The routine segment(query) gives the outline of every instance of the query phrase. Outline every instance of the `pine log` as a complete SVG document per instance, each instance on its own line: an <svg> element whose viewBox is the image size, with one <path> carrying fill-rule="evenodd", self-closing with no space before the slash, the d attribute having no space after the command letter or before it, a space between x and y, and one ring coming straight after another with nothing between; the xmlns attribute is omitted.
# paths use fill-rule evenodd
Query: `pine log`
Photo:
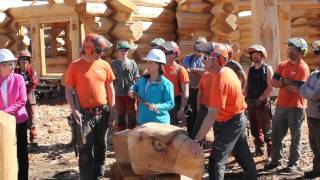
<svg viewBox="0 0 320 180"><path fill-rule="evenodd" d="M111 7L112 9L116 11L120 11L130 13L136 11L137 9L136 5L131 1L129 0L108 0L107 3L107 5Z"/></svg>
<svg viewBox="0 0 320 180"><path fill-rule="evenodd" d="M128 147L128 136L129 130L126 130L116 133L112 136L112 140L115 154L115 156L117 163L122 165L123 164L130 164L129 154Z"/></svg>
<svg viewBox="0 0 320 180"><path fill-rule="evenodd" d="M177 11L193 13L209 13L211 9L212 5L212 4L205 2L202 2L198 3L194 3L190 4L184 3L179 3L178 8L177 6Z"/></svg>
<svg viewBox="0 0 320 180"><path fill-rule="evenodd" d="M180 52L179 61L181 62L185 56L190 54L194 52L194 40L186 39L188 40L179 40L179 44Z"/></svg>
<svg viewBox="0 0 320 180"><path fill-rule="evenodd" d="M207 38L208 39L212 39L213 35L213 33L209 30L195 30L195 31L179 29L178 31L177 31L179 35L179 39L185 40L188 39L194 39L200 36L203 36Z"/></svg>
<svg viewBox="0 0 320 180"><path fill-rule="evenodd" d="M99 34L105 33L109 32L114 25L113 21L112 21L107 18L101 17L93 17L89 18L81 18L81 20L85 25L86 26L91 29L95 31L100 32Z"/></svg>
<svg viewBox="0 0 320 180"><path fill-rule="evenodd" d="M16 122L15 117L8 114L2 111L0 111L0 179L3 180L16 180L17 178L17 156L16 137Z"/></svg>
<svg viewBox="0 0 320 180"><path fill-rule="evenodd" d="M300 18L297 18L291 21L291 27L308 26L310 25L310 24L307 18L303 17Z"/></svg>
<svg viewBox="0 0 320 180"><path fill-rule="evenodd" d="M172 173L184 175L194 179L195 180L201 180L204 167L204 158L203 153L199 158L192 155L190 150L188 147L192 141L190 138L185 135L185 131L178 127L170 125L155 123L147 123L138 127L137 127L129 132L128 139L128 143L129 155L134 173L140 175L154 173Z"/></svg>
<svg viewBox="0 0 320 180"><path fill-rule="evenodd" d="M10 46L13 42L12 38L7 34L0 34L0 48L6 48L10 47Z"/></svg>
<svg viewBox="0 0 320 180"><path fill-rule="evenodd" d="M168 25L167 23L153 22L147 22L146 21L142 22L143 24L143 30L144 32L155 33L159 33L157 34L164 33L173 33L175 32L177 27L176 24L170 24Z"/></svg>
<svg viewBox="0 0 320 180"><path fill-rule="evenodd" d="M200 29L209 29L210 25L210 21L212 17L212 15L208 14L199 14L187 13L177 12L176 17L177 15L178 28L181 29L191 30Z"/></svg>
<svg viewBox="0 0 320 180"><path fill-rule="evenodd" d="M138 6L156 7L171 9L173 9L175 5L175 2L172 0L155 0L157 1L153 0L131 0L132 2Z"/></svg>
<svg viewBox="0 0 320 180"><path fill-rule="evenodd" d="M211 10L212 15L213 14L222 13L230 14L233 13L235 9L235 5L233 3L229 2L227 2L223 3L215 4Z"/></svg>
<svg viewBox="0 0 320 180"><path fill-rule="evenodd" d="M117 11L112 18L113 19L117 22L126 23L132 23L133 21L133 13L132 13Z"/></svg>
<svg viewBox="0 0 320 180"><path fill-rule="evenodd" d="M197 3L203 2L203 0L176 0L177 3L184 3L188 4Z"/></svg>
<svg viewBox="0 0 320 180"><path fill-rule="evenodd" d="M213 20L210 25L210 30L216 34L218 35L225 36L226 36L231 33L237 29L237 17L233 14L229 14L221 13L217 15L213 18Z"/></svg>
<svg viewBox="0 0 320 180"><path fill-rule="evenodd" d="M248 31L240 31L240 35L241 39L248 39L252 38L252 31L250 30Z"/></svg>
<svg viewBox="0 0 320 180"><path fill-rule="evenodd" d="M55 4L64 3L64 0L48 0L49 6L51 4Z"/></svg>
<svg viewBox="0 0 320 180"><path fill-rule="evenodd" d="M68 5L66 6L74 7L79 4L87 2L94 3L104 3L108 0L63 0L64 2L64 4Z"/></svg>
<svg viewBox="0 0 320 180"><path fill-rule="evenodd" d="M131 42L132 41L136 41L140 39L142 37L143 33L143 25L141 21L135 21L137 22L129 23L120 23L116 24L115 28L111 31L111 35L118 39L126 40Z"/></svg>
<svg viewBox="0 0 320 180"><path fill-rule="evenodd" d="M172 11L167 9L161 8L151 7L141 6L137 6L137 11L135 11L133 16L133 20L137 20L146 21L157 22L170 23L174 21L175 19L175 13Z"/></svg>
<svg viewBox="0 0 320 180"><path fill-rule="evenodd" d="M240 26L244 24L251 24L252 23L252 19L251 16L244 16L246 17L242 17L238 18L238 23L239 21Z"/></svg>
<svg viewBox="0 0 320 180"><path fill-rule="evenodd" d="M148 53L152 48L149 43L137 43L138 48L136 50L133 55L135 60L138 62L147 62L143 60L144 56L145 58ZM143 67L144 69L146 68L144 67Z"/></svg>
<svg viewBox="0 0 320 180"><path fill-rule="evenodd" d="M293 37L308 36L308 37L315 36L319 36L320 34L319 28L309 26L306 26L302 27L292 27L291 30L291 36Z"/></svg>
<svg viewBox="0 0 320 180"><path fill-rule="evenodd" d="M0 14L0 27L3 27L7 25L11 20L11 19L6 13L2 12Z"/></svg>
<svg viewBox="0 0 320 180"><path fill-rule="evenodd" d="M160 37L168 41L175 41L177 37L177 35L172 33L163 33L159 34L155 33L143 33L143 34L139 40L136 42L141 43L150 43L154 38L158 38Z"/></svg>
<svg viewBox="0 0 320 180"><path fill-rule="evenodd" d="M107 6L106 4L102 3L92 3L86 2L84 3L79 4L81 5L76 6L76 12L81 16L87 17L98 16L110 16L108 15L112 14L113 10L108 7Z"/></svg>

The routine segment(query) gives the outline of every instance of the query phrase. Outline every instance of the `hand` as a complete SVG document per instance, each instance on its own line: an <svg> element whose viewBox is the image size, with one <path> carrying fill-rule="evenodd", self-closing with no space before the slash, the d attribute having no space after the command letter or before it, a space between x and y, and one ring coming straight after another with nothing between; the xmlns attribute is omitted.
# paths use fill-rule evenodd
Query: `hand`
<svg viewBox="0 0 320 180"><path fill-rule="evenodd" d="M78 110L74 110L73 112L72 110L72 114L77 124L80 124L80 121L82 117L82 115Z"/></svg>
<svg viewBox="0 0 320 180"><path fill-rule="evenodd" d="M149 109L149 110L157 112L159 112L159 111L156 106L156 105L151 103L151 105L150 103L148 107Z"/></svg>
<svg viewBox="0 0 320 180"><path fill-rule="evenodd" d="M135 95L134 90L133 92L132 90L128 92L128 96L133 99L135 98Z"/></svg>
<svg viewBox="0 0 320 180"><path fill-rule="evenodd" d="M112 108L110 108L110 112L108 122L108 126L110 127L114 125L115 119L115 112L114 107Z"/></svg>
<svg viewBox="0 0 320 180"><path fill-rule="evenodd" d="M201 150L200 143L193 141L189 144L188 148L189 146L189 150L190 150L192 155L196 157L199 157L201 154Z"/></svg>
<svg viewBox="0 0 320 180"><path fill-rule="evenodd" d="M289 78L284 78L283 81L283 85L289 85L293 84L294 80L293 80Z"/></svg>

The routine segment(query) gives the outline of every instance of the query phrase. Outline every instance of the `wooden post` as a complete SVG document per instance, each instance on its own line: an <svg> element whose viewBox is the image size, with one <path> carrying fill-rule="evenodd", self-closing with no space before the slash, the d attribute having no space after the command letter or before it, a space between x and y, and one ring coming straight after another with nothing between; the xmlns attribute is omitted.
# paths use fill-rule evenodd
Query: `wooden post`
<svg viewBox="0 0 320 180"><path fill-rule="evenodd" d="M14 117L4 112L0 112L0 179L3 180L17 180L17 162L16 131L16 121Z"/></svg>
<svg viewBox="0 0 320 180"><path fill-rule="evenodd" d="M274 70L280 61L280 57L279 34L279 30L278 9L277 0L251 0L252 20L252 43L258 43L263 45L267 49L268 57L265 61L272 66Z"/></svg>
<svg viewBox="0 0 320 180"><path fill-rule="evenodd" d="M290 14L291 9L291 5L287 3L280 3L279 8L279 28L280 46L280 50L281 60L283 60L287 59L287 44L285 43L291 35L291 12Z"/></svg>

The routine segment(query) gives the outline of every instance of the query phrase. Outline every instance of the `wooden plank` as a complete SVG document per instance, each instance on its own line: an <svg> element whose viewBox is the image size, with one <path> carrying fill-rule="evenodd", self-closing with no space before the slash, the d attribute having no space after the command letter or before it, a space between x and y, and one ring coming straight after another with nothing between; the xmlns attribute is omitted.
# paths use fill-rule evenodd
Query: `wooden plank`
<svg viewBox="0 0 320 180"><path fill-rule="evenodd" d="M210 24L212 17L212 15L208 14L198 14L190 13L178 12L176 13L178 25L179 30L180 29L192 30L199 29L208 29L209 31Z"/></svg>
<svg viewBox="0 0 320 180"><path fill-rule="evenodd" d="M281 60L284 60L288 58L287 51L287 44L285 43L291 36L291 8L290 4L286 3L283 3L279 5L279 44L281 53L280 56Z"/></svg>
<svg viewBox="0 0 320 180"><path fill-rule="evenodd" d="M178 8L177 6L177 11L183 12L196 13L210 13L211 7L212 9L212 4L205 2L200 2L198 3L194 3L190 4L186 3L179 3Z"/></svg>
<svg viewBox="0 0 320 180"><path fill-rule="evenodd" d="M136 5L131 1L129 0L108 0L107 3L107 5L111 7L112 9L116 11L120 11L130 13L136 11L137 9Z"/></svg>
<svg viewBox="0 0 320 180"><path fill-rule="evenodd" d="M173 9L175 6L175 1L173 0L155 0L157 1L153 0L131 0L132 2L138 6L156 7L171 9Z"/></svg>
<svg viewBox="0 0 320 180"><path fill-rule="evenodd" d="M81 16L87 17L100 16L108 16L112 14L113 12L114 11L105 4L103 3L93 3L85 2L78 5L77 5L75 9L77 13Z"/></svg>
<svg viewBox="0 0 320 180"><path fill-rule="evenodd" d="M159 22L167 23L171 23L176 19L175 17L175 13L171 10L166 9L162 8L152 7L141 6L137 6L137 10L134 12L133 16L133 20L139 21L138 20L142 21Z"/></svg>
<svg viewBox="0 0 320 180"><path fill-rule="evenodd" d="M0 179L5 180L16 180L17 178L17 172L18 168L17 161L17 155L16 134L16 121L15 117L6 113L2 111L0 111Z"/></svg>
<svg viewBox="0 0 320 180"><path fill-rule="evenodd" d="M143 30L144 32L153 33L159 33L157 34L164 33L175 33L177 26L176 24L172 24L168 25L167 23L154 22L150 22L142 21L143 25Z"/></svg>
<svg viewBox="0 0 320 180"><path fill-rule="evenodd" d="M69 63L73 61L74 60L78 59L80 56L80 46L81 42L82 42L80 38L81 38L80 29L79 18L78 16L74 16L70 18L70 41L72 40L72 42L70 42L71 45L72 56L70 57L73 59L69 60Z"/></svg>
<svg viewBox="0 0 320 180"><path fill-rule="evenodd" d="M14 8L10 8L8 12L13 18L15 20L27 19L34 18L40 18L51 17L49 18L56 17L65 17L70 16L77 15L73 8L70 7L65 5L66 4L55 4L51 5L37 5L36 7L36 11L34 6L29 6Z"/></svg>

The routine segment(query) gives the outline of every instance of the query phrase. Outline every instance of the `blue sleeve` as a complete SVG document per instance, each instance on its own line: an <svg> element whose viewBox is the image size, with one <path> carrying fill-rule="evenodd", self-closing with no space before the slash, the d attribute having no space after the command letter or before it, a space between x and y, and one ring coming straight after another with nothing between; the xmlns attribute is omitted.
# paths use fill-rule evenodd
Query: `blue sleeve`
<svg viewBox="0 0 320 180"><path fill-rule="evenodd" d="M165 102L156 104L157 109L160 111L168 111L172 109L175 105L174 100L174 93L173 84L170 82L169 82L164 85L163 90L164 101Z"/></svg>
<svg viewBox="0 0 320 180"><path fill-rule="evenodd" d="M189 66L190 62L189 64L190 59L189 56L186 56L183 60L182 62L184 63L182 63L183 67L187 68L191 68Z"/></svg>
<svg viewBox="0 0 320 180"><path fill-rule="evenodd" d="M130 87L130 90L135 91L133 92L138 93L139 88L139 84L141 83L142 78L139 79L139 80Z"/></svg>

